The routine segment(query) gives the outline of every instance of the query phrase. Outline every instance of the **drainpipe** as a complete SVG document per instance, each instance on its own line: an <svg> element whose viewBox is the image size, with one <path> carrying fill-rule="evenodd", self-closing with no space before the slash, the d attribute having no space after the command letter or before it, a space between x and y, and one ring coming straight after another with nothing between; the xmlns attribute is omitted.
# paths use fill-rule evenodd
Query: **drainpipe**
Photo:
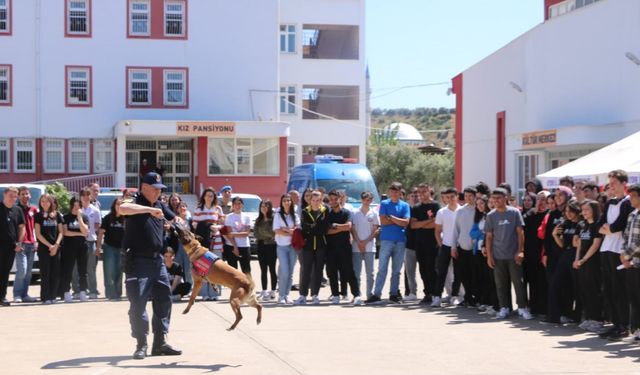
<svg viewBox="0 0 640 375"><path fill-rule="evenodd" d="M35 134L36 138L41 138L42 134L42 109L41 86L41 51L40 47L41 39L41 0L35 0L35 34L34 38L35 74L34 73L35 81L35 129ZM41 162L39 169L38 167L37 160L43 160L42 151L40 155L33 159L36 161L36 171L38 180L42 179L42 170L43 166Z"/></svg>

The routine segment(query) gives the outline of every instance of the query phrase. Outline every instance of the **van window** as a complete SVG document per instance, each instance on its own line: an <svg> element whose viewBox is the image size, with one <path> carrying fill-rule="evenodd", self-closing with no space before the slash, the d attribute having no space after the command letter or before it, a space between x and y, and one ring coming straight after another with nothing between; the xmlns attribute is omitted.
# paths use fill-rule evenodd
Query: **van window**
<svg viewBox="0 0 640 375"><path fill-rule="evenodd" d="M323 179L321 180L317 180L317 185L324 188L328 192L334 189L339 190L344 190L346 193L348 203L360 203L360 196L363 191L371 191L374 196L374 203L379 203L380 200L373 180L337 179Z"/></svg>
<svg viewBox="0 0 640 375"><path fill-rule="evenodd" d="M289 188L288 186L289 191L291 190L295 190L301 193L308 187L308 181L306 180L291 180L289 183Z"/></svg>

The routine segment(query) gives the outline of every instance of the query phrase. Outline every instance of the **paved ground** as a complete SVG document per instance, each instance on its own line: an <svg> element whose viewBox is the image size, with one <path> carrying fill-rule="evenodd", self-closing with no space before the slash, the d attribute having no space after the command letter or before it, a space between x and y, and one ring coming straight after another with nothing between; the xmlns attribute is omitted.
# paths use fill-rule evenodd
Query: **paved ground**
<svg viewBox="0 0 640 375"><path fill-rule="evenodd" d="M497 321L466 308L449 308L433 310L414 304L356 307L345 304L335 306L323 301L320 306L282 307L266 302L263 322L259 327L255 323L255 310L243 307L244 319L236 331L226 332L233 316L227 302L198 302L187 316L180 314L186 303L174 304L170 342L185 352L180 357L150 357L142 361L131 360L135 342L130 338L127 314L128 302L96 301L55 305L23 304L0 309L2 324L0 360L3 374L30 374L41 372L56 374L198 374L207 373L236 374L442 374L518 374L527 373L562 374L573 373L612 374L640 373L640 346L627 343L610 343L572 327L552 327L516 319ZM329 295L328 287L320 292L324 300ZM254 276L257 280L259 266L254 261ZM37 287L33 287L31 295L38 295Z"/></svg>

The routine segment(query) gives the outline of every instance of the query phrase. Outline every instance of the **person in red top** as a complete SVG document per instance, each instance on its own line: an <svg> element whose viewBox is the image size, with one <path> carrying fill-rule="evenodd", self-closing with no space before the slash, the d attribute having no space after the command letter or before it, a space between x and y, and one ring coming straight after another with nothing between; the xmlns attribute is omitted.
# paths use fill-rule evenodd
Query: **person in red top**
<svg viewBox="0 0 640 375"><path fill-rule="evenodd" d="M35 302L36 298L29 296L28 291L32 274L32 269L36 250L35 246L36 242L34 229L35 219L38 209L30 204L31 195L29 189L22 185L18 190L18 206L22 209L25 221L25 235L22 242L22 251L16 252L15 260L16 266L16 273L13 292L13 299L15 303L28 302Z"/></svg>

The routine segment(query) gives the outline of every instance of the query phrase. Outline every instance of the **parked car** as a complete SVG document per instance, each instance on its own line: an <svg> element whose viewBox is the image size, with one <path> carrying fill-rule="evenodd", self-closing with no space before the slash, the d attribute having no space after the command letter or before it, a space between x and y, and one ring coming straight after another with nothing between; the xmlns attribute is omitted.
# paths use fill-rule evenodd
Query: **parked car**
<svg viewBox="0 0 640 375"><path fill-rule="evenodd" d="M123 192L125 188L102 188L101 189L97 199L100 205L101 218L104 218L110 211L111 205L116 198L121 197ZM136 188L127 188L126 189L133 192L137 192Z"/></svg>
<svg viewBox="0 0 640 375"><path fill-rule="evenodd" d="M29 190L31 194L30 204L37 207L40 196L44 194L46 190L46 185L36 184L24 184L18 183L14 184L8 183L9 184L0 184L0 197L4 194L4 190L9 186L13 186L17 188L22 186L26 186ZM38 281L40 278L39 262L37 252L36 252L34 256L34 261L32 271L32 283ZM15 260L11 270L11 274L15 274L16 270Z"/></svg>
<svg viewBox="0 0 640 375"><path fill-rule="evenodd" d="M302 193L307 188L317 188L322 187L328 192L333 189L340 190L344 190L347 196L347 203L357 209L361 204L360 194L364 191L371 191L374 197L372 206L377 206L380 202L380 197L373 179L370 172L366 166L359 164L343 163L342 158L331 155L316 157L316 163L310 163L297 166L292 169L290 176L287 191L296 190Z"/></svg>

